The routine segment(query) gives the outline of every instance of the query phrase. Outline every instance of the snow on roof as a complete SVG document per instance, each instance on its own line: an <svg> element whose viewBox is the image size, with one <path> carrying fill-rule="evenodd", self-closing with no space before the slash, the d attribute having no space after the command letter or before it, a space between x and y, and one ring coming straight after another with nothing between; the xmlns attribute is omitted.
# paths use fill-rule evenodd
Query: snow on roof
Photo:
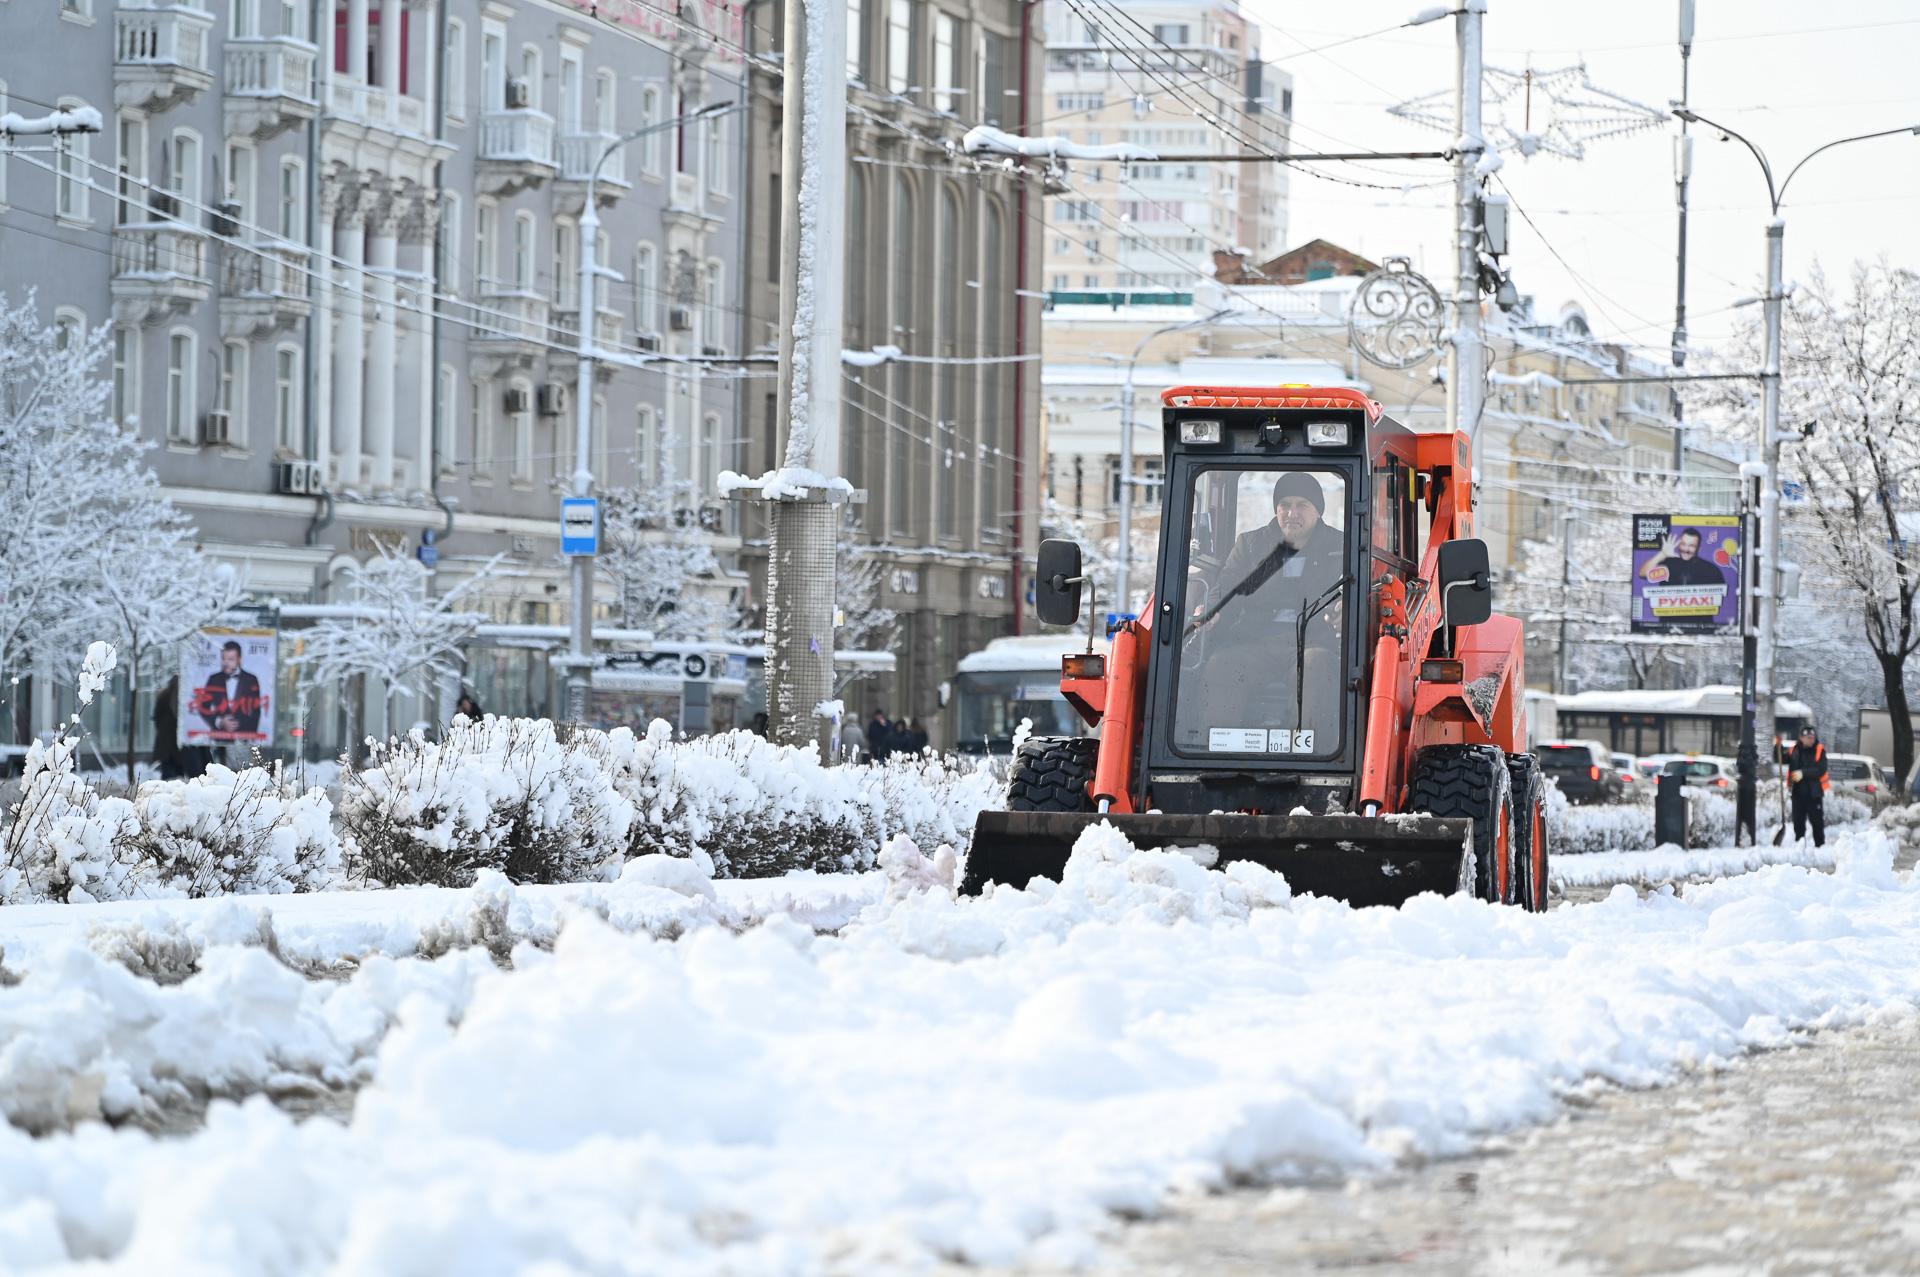
<svg viewBox="0 0 1920 1277"><path fill-rule="evenodd" d="M958 673L1042 671L1058 673L1062 656L1087 650L1087 635L1083 633L1055 633L1049 634L1009 637L992 640L986 648L963 657L956 668ZM1104 652L1108 646L1106 639L1095 639L1093 647L1096 652Z"/></svg>
<svg viewBox="0 0 1920 1277"><path fill-rule="evenodd" d="M1559 695L1555 699L1560 712L1608 712L1686 714L1727 717L1738 717L1741 706L1741 690L1735 685L1710 685L1692 689L1594 691ZM1777 714L1785 717L1811 719L1814 713L1804 702L1788 697L1776 697Z"/></svg>

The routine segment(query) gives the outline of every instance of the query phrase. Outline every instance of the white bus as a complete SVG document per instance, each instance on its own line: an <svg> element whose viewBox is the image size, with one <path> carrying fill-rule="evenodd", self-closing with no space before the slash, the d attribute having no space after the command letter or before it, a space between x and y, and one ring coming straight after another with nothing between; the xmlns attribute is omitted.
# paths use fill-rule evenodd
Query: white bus
<svg viewBox="0 0 1920 1277"><path fill-rule="evenodd" d="M1061 659L1065 654L1087 651L1086 635L1050 634L997 639L960 660L946 700L950 720L954 726L954 748L963 753L1009 755L1013 737L1023 719L1031 720L1033 736L1082 736L1092 731L1060 692ZM1104 654L1109 646L1103 638L1094 641L1093 651Z"/></svg>

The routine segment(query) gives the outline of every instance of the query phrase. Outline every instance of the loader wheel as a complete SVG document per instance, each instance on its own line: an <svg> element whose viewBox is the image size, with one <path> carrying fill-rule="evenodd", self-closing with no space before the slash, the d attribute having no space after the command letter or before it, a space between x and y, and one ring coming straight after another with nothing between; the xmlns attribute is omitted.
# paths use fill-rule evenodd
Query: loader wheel
<svg viewBox="0 0 1920 1277"><path fill-rule="evenodd" d="M1502 752L1490 747L1461 745L1430 747L1416 755L1408 789L1409 811L1444 817L1470 817L1473 821L1473 848L1475 855L1475 896L1492 903L1507 903L1513 899L1513 800L1511 779Z"/></svg>
<svg viewBox="0 0 1920 1277"><path fill-rule="evenodd" d="M1089 788L1095 768L1099 740L1086 737L1034 737L1024 742L1014 757L1009 778L1007 808L1012 811L1079 813L1094 810Z"/></svg>
<svg viewBox="0 0 1920 1277"><path fill-rule="evenodd" d="M1525 910L1542 913L1547 909L1549 840L1544 819L1545 781L1532 755L1509 755L1507 760L1511 783L1515 816L1514 834L1515 898Z"/></svg>

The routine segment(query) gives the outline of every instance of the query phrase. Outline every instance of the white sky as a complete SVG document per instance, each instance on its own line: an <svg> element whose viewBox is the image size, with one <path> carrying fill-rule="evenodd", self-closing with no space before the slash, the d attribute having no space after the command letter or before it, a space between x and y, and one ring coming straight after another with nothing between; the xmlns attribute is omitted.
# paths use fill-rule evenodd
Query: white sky
<svg viewBox="0 0 1920 1277"><path fill-rule="evenodd" d="M1920 5L1913 0L1835 0L1822 6L1778 0L1699 0L1692 60L1690 105L1738 130L1765 150L1779 177L1811 149L1841 136L1920 123ZM1569 298L1582 301L1597 332L1648 345L1664 357L1674 316L1676 222L1672 153L1677 121L1647 132L1589 143L1585 160L1509 155L1501 176L1580 279L1576 280L1516 214L1509 266L1518 287L1551 316ZM1295 77L1295 149L1443 149L1447 136L1388 116L1386 105L1453 86L1454 20L1396 31L1319 54L1287 55L1400 22L1426 6L1421 0L1348 0L1339 6L1242 0L1244 10L1264 23L1263 52ZM1488 65L1545 71L1584 60L1596 85L1657 108L1679 96L1678 0L1490 0L1485 39ZM1895 265L1920 266L1914 230L1920 211L1920 137L1904 135L1837 148L1813 162L1794 180L1785 206L1787 278L1800 277L1818 259L1830 275L1843 274L1853 260L1887 255ZM1757 290L1764 268L1765 187L1759 166L1740 144L1696 126L1689 234L1688 309L1692 345L1712 344L1756 311L1725 308ZM1289 243L1324 237L1373 258L1402 253L1445 289L1450 281L1448 190L1369 192L1294 173L1290 179ZM1326 165L1327 172L1390 183L1396 179L1345 165ZM1435 160L1380 165L1403 174L1446 167Z"/></svg>

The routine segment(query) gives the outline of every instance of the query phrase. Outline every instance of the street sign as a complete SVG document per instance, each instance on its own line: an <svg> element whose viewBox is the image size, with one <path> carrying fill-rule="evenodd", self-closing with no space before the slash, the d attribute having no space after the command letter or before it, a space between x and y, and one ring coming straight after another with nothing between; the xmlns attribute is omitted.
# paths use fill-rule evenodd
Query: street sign
<svg viewBox="0 0 1920 1277"><path fill-rule="evenodd" d="M600 526L598 502L596 498L563 497L561 513L561 553L571 556L592 556L597 554Z"/></svg>

